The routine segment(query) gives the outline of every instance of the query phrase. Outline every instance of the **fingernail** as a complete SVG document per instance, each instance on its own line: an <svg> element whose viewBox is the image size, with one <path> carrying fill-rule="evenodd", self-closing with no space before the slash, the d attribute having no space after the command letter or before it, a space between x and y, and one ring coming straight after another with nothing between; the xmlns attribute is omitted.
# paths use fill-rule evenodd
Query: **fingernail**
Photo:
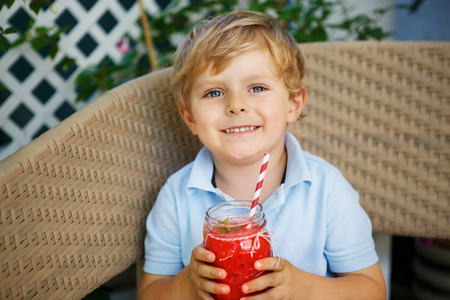
<svg viewBox="0 0 450 300"><path fill-rule="evenodd" d="M255 268L258 269L260 269L262 266L260 262L256 262L255 264Z"/></svg>
<svg viewBox="0 0 450 300"><path fill-rule="evenodd" d="M243 286L242 284L242 291L245 293L247 293L248 290L248 286L244 284Z"/></svg>
<svg viewBox="0 0 450 300"><path fill-rule="evenodd" d="M229 292L228 287L222 286L224 287L220 287L222 288L220 289L222 294L228 294Z"/></svg>

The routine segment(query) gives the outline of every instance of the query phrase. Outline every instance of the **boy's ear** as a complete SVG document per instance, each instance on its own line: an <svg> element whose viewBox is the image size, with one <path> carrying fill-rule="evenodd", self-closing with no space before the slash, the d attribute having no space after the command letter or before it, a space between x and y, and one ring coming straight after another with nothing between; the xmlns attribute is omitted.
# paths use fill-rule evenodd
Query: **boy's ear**
<svg viewBox="0 0 450 300"><path fill-rule="evenodd" d="M289 123L293 123L297 121L297 120L300 116L303 110L306 103L306 88L302 87L298 94L289 100L290 102L290 107L289 109L287 122Z"/></svg>
<svg viewBox="0 0 450 300"><path fill-rule="evenodd" d="M189 129L191 130L192 134L196 135L197 134L196 125L193 117L190 112L181 108L178 108L178 110L183 120Z"/></svg>

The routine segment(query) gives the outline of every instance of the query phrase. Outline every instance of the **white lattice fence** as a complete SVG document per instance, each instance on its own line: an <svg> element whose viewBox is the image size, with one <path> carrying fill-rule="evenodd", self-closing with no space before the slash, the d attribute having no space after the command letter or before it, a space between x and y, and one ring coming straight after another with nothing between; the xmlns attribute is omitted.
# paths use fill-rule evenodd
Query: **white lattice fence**
<svg viewBox="0 0 450 300"><path fill-rule="evenodd" d="M116 44L118 40L126 34L135 39L139 37L142 32L138 22L140 15L139 6L135 0L78 0L74 1L54 0L53 4L56 14L49 9L42 11L36 17L23 1L17 0L10 9L3 9L0 13L0 25L4 28L11 26L24 30L31 16L36 18L36 26L59 27L70 26L69 30L62 38L60 44L60 52L55 59L51 60L45 51L35 52L28 43L8 51L0 57L0 81L9 91L0 91L0 160L11 154L83 106L83 103L75 103L76 93L74 86L74 80L80 71L90 65L99 63L108 56L114 62L120 61L121 55ZM170 1L168 0L144 0L144 6L150 15L156 13ZM74 58L77 62L77 66L65 71L56 66L65 56ZM13 42L19 35L11 35L7 37Z"/></svg>

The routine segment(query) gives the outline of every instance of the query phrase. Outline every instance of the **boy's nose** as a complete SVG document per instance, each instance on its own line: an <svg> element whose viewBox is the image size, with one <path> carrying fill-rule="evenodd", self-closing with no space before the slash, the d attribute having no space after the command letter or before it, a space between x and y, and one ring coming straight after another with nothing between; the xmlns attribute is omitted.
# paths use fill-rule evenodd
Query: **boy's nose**
<svg viewBox="0 0 450 300"><path fill-rule="evenodd" d="M241 112L245 112L247 110L244 108L238 108L236 109L230 109L229 112L231 114L236 114Z"/></svg>
<svg viewBox="0 0 450 300"><path fill-rule="evenodd" d="M236 115L242 113L244 113L248 111L248 107L246 103L241 99L233 99L228 102L228 106L226 109L227 114L232 115Z"/></svg>

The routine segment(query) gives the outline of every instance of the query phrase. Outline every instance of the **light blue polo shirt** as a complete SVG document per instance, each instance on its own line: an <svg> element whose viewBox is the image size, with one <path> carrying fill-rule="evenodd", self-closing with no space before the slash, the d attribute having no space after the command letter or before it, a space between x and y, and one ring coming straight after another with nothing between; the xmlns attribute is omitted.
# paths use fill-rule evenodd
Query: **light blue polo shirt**
<svg viewBox="0 0 450 300"><path fill-rule="evenodd" d="M371 266L378 261L372 236L370 220L359 203L359 196L343 176L340 171L321 158L313 155L302 150L296 138L291 133L286 133L287 165L285 180L263 205L267 221L267 229L275 231L272 241L273 246L281 257L286 259L301 270L324 276L332 276L336 273L352 272ZM190 263L191 252L203 239L202 233L206 211L210 206L232 199L211 184L214 168L211 153L207 148L202 148L195 160L172 175L167 181L161 190L146 222L147 230L145 241L145 257L144 272L162 275L174 275Z"/></svg>

